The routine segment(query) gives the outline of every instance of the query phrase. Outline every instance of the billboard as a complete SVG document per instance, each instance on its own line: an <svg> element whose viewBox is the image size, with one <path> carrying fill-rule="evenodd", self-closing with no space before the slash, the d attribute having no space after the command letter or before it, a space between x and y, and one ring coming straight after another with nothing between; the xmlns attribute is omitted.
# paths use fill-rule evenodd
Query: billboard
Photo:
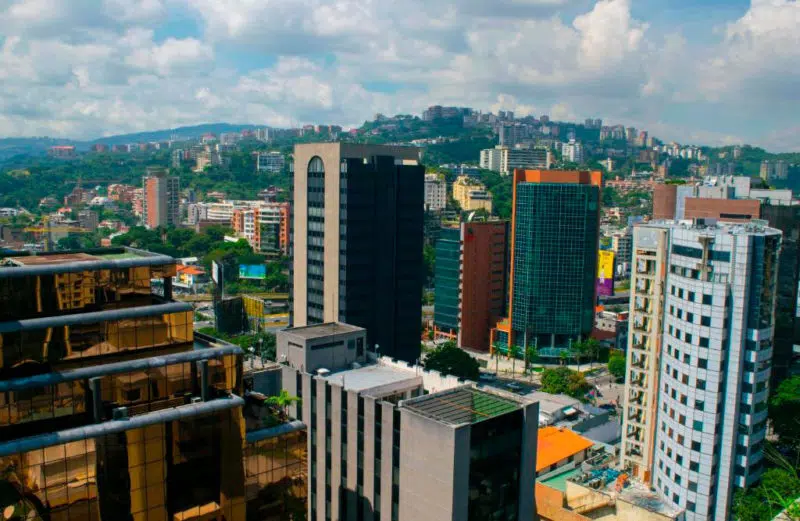
<svg viewBox="0 0 800 521"><path fill-rule="evenodd" d="M216 284L220 284L223 277L222 274L223 269L220 263L216 261L212 261L212 274L211 278Z"/></svg>
<svg viewBox="0 0 800 521"><path fill-rule="evenodd" d="M239 264L239 279L251 279L264 280L267 274L266 265L262 264Z"/></svg>
<svg viewBox="0 0 800 521"><path fill-rule="evenodd" d="M614 293L614 251L600 250L598 253L598 270L596 290L597 296L612 296Z"/></svg>

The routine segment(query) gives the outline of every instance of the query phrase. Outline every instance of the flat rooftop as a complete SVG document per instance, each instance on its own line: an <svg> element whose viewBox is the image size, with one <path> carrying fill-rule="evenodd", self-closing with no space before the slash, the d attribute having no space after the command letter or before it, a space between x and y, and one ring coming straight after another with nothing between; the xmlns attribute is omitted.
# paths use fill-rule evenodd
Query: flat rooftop
<svg viewBox="0 0 800 521"><path fill-rule="evenodd" d="M72 251L60 253L43 253L24 255L8 255L4 257L0 256L0 276L22 276L26 274L40 274L97 269L105 269L117 267L129 267L172 264L176 261L169 256L126 247L120 248L95 249L83 251Z"/></svg>
<svg viewBox="0 0 800 521"><path fill-rule="evenodd" d="M454 389L424 396L403 402L402 406L421 415L451 426L458 426L468 424L474 424L500 416L521 408L521 404L512 400L471 387L461 387Z"/></svg>
<svg viewBox="0 0 800 521"><path fill-rule="evenodd" d="M352 333L364 331L361 327L339 322L332 322L320 324L283 329L284 333L295 335L308 340L325 337L337 334Z"/></svg>
<svg viewBox="0 0 800 521"><path fill-rule="evenodd" d="M551 426L538 429L536 470L539 472L558 462L580 453L594 445L592 441L583 437L571 430L564 428Z"/></svg>
<svg viewBox="0 0 800 521"><path fill-rule="evenodd" d="M385 388L396 384L421 385L422 380L414 371L388 366L374 364L329 374L324 379L342 386L347 391L363 392L372 389Z"/></svg>

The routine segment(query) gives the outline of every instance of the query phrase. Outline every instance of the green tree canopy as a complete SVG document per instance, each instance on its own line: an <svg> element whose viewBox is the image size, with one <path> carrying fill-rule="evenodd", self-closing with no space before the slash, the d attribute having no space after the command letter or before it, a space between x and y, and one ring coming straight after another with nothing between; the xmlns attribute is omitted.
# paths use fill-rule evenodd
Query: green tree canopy
<svg viewBox="0 0 800 521"><path fill-rule="evenodd" d="M452 375L469 380L477 381L480 375L479 364L477 360L461 349L453 341L449 341L442 344L429 353L425 359L423 364L426 369L439 371L444 374Z"/></svg>
<svg viewBox="0 0 800 521"><path fill-rule="evenodd" d="M800 480L795 472L782 468L772 468L765 471L760 485L745 490L740 489L735 492L732 508L734 518L738 521L770 521L781 512L791 506L796 498L800 497ZM800 515L796 506L792 510L795 516Z"/></svg>
<svg viewBox="0 0 800 521"><path fill-rule="evenodd" d="M542 373L541 380L542 384L541 391L553 394L565 394L582 400L591 387L582 372L574 371L566 367L546 368Z"/></svg>
<svg viewBox="0 0 800 521"><path fill-rule="evenodd" d="M608 363L608 367L609 373L618 379L625 377L626 365L626 360L624 356L619 354L613 354L609 359Z"/></svg>
<svg viewBox="0 0 800 521"><path fill-rule="evenodd" d="M774 430L778 435L782 444L788 445L796 449L800 446L800 376L795 376L781 382L771 395L769 405L769 414Z"/></svg>

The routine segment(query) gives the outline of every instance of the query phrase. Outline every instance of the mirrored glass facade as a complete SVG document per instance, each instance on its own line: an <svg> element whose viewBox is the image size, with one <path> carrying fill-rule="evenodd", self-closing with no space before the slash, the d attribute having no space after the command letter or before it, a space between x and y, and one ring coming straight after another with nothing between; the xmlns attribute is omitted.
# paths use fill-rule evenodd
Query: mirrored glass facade
<svg viewBox="0 0 800 521"><path fill-rule="evenodd" d="M305 512L305 431L264 433L256 443L247 443L244 413L242 353L238 347L211 339L194 339L191 305L171 301L171 278L175 273L173 259L134 250L70 253L0 259L0 512L5 520L48 521L99 520L161 521L273 519L301 519L290 512ZM162 296L155 293L154 286L164 289Z"/></svg>

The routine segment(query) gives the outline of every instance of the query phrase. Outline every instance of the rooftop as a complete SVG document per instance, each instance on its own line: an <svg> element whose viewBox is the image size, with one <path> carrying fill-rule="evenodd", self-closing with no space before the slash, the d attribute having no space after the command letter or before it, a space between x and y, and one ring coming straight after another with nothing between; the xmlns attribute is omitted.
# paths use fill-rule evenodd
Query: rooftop
<svg viewBox="0 0 800 521"><path fill-rule="evenodd" d="M705 219L683 220L665 220L651 221L649 223L638 225L643 228L658 228L667 229L671 228L696 231L702 234L719 235L775 235L780 234L779 230L769 227L767 220L754 219L744 223L738 223L726 222L711 218L703 218Z"/></svg>
<svg viewBox="0 0 800 521"><path fill-rule="evenodd" d="M325 377L329 381L337 384L349 391L363 392L373 389L377 391L390 391L393 386L404 388L410 386L422 384L421 377L412 371L384 365L375 364L353 369L332 373Z"/></svg>
<svg viewBox="0 0 800 521"><path fill-rule="evenodd" d="M594 445L593 442L568 429L550 426L550 427L539 428L537 442L537 455L536 468L537 472L547 468L554 464L571 456L578 454Z"/></svg>
<svg viewBox="0 0 800 521"><path fill-rule="evenodd" d="M61 253L48 253L17 255L8 255L0 259L0 277L6 274L16 274L28 270L36 271L36 275L49 272L54 273L71 270L65 268L75 265L83 269L105 269L115 267L127 267L166 264L170 264L175 261L168 256L125 247L120 248L95 249L83 251L73 251Z"/></svg>
<svg viewBox="0 0 800 521"><path fill-rule="evenodd" d="M553 394L540 391L533 391L524 396L529 400L539 402L539 408L540 414L542 413L551 414L562 410L568 407L575 407L580 405L581 401L563 394Z"/></svg>
<svg viewBox="0 0 800 521"><path fill-rule="evenodd" d="M405 401L402 406L421 415L451 426L458 426L466 424L473 424L509 413L521 408L521 404L512 400L471 387L465 386Z"/></svg>
<svg viewBox="0 0 800 521"><path fill-rule="evenodd" d="M353 333L365 331L363 328L348 324L339 322L326 323L299 327L287 328L283 332L301 337L308 340L325 337L337 334Z"/></svg>

